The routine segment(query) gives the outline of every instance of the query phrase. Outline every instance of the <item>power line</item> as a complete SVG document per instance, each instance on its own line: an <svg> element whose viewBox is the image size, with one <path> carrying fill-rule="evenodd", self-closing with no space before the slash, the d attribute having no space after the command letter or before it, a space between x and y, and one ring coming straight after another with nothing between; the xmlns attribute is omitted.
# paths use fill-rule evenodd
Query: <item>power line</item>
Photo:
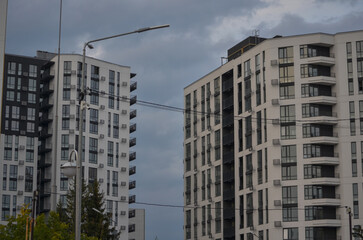
<svg viewBox="0 0 363 240"><path fill-rule="evenodd" d="M169 111L179 112L184 114L191 113L196 114L202 116L207 116L222 117L224 114L216 112L201 111L189 109L156 103L155 102L140 100L135 100L137 105L159 109ZM313 123L328 122L334 125L336 122L361 120L363 118L342 118L340 119L333 116L312 116L305 119L307 120L301 119L296 119L290 122L286 121L287 124L292 122L299 123ZM128 98L123 96L122 97L111 94L106 93L95 90L90 90L89 88L90 93L95 92L100 95L100 97L106 98L107 96L115 99L121 101L125 102L129 102L133 100L132 98ZM262 125L264 120L269 121L269 124L273 123L276 119L278 119L280 125L280 118L261 118L251 117L251 120L257 121L261 121ZM335 119L328 119L320 120L308 119L312 117L332 117ZM233 119L237 120L243 119L247 118L237 115L233 115ZM339 126L339 128L345 128L345 126ZM252 117L252 111L250 115ZM350 128L347 125L346 128ZM101 96L105 94L106 96Z"/></svg>

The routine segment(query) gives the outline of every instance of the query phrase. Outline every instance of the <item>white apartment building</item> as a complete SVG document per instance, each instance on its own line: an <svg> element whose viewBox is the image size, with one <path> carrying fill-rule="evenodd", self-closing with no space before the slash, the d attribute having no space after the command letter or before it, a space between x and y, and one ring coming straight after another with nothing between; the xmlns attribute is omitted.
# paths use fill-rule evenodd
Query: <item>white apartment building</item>
<svg viewBox="0 0 363 240"><path fill-rule="evenodd" d="M2 222L6 220L7 215L16 214L22 204L32 202L33 191L38 190L39 194L36 209L37 213L46 213L51 210L55 210L58 203L66 204L66 196L70 181L61 172L61 166L69 160L70 151L78 149L79 105L78 96L80 92L82 60L82 56L75 54L62 54L60 58L59 81L57 81L58 57L54 54L38 51L36 58L10 55L6 58L7 74L4 84L3 94L6 98L2 107L5 117L2 122L1 147L0 155L3 160L0 165L0 171L4 174L0 180L2 188L0 192L2 200L1 214ZM137 186L135 180L130 180L130 176L136 173L136 167L129 164L136 159L136 152L131 151L136 144L136 138L132 137L132 133L136 131L136 123L131 122L136 116L136 110L129 107L136 103L136 96L129 95L137 88L137 83L130 80L137 74L130 73L130 67L123 66L92 58L86 57L86 82L87 92L86 101L89 105L88 109L84 111L83 154L82 160L83 178L88 184L97 179L100 184L100 191L104 192L105 196L106 211L111 214L112 219L111 224L121 231L120 239L128 239L128 231L136 228L133 225L129 226L129 204L135 202L135 196L128 192Z"/></svg>
<svg viewBox="0 0 363 240"><path fill-rule="evenodd" d="M279 36L269 39L249 37L228 50L228 62L188 86L184 90L185 105L184 140L184 239L239 239L328 240L349 239L350 231L346 206L352 209L352 226L363 224L363 205L358 201L363 195L363 30L333 34L318 33L284 37Z"/></svg>
<svg viewBox="0 0 363 240"><path fill-rule="evenodd" d="M130 209L129 214L130 220L129 224L132 229L128 229L130 230L134 230L133 232L129 231L129 240L145 240L145 209Z"/></svg>

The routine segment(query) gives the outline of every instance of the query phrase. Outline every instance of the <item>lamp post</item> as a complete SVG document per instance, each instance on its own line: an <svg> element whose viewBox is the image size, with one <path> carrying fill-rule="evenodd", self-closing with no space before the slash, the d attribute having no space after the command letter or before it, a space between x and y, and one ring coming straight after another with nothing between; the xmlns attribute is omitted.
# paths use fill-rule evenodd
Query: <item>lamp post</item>
<svg viewBox="0 0 363 240"><path fill-rule="evenodd" d="M110 39L132 34L137 33L169 27L170 25L161 25L150 27L141 28L130 32L118 34L89 41L84 44L83 49L82 71L81 90L79 97L79 102L80 108L79 115L80 113L79 120L79 135L78 139L79 159L79 167L77 175L76 196L76 210L75 239L80 240L81 226L81 198L82 192L80 183L82 178L81 175L83 148L82 150L83 132L83 110L87 107L86 98L85 75L86 70L85 67L86 47L93 49L92 43Z"/></svg>

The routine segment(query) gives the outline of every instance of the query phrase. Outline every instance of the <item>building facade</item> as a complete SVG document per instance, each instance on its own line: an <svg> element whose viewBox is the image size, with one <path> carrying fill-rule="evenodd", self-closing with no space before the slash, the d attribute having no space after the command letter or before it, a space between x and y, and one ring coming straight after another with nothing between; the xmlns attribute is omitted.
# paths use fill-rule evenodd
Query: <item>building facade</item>
<svg viewBox="0 0 363 240"><path fill-rule="evenodd" d="M39 114L39 110L41 67L48 61L29 57L5 54L5 66L3 87L2 91L3 99L2 112L0 148L0 157L1 161L0 168L2 175L0 179L1 185L1 222L3 224L9 214L15 216L23 204L28 204L32 207L33 191L37 189L38 129L39 123L38 118Z"/></svg>
<svg viewBox="0 0 363 240"><path fill-rule="evenodd" d="M5 174L4 166L7 165L8 185L4 176L2 180L3 189L15 185L10 183L13 175L19 183L12 194L2 191L3 205L2 220L6 220L9 211L4 211L4 204L13 210L13 215L23 203L31 202L34 189L38 191L37 213L45 213L56 209L57 203L66 204L66 196L69 186L69 180L61 172L61 166L69 160L70 151L78 149L79 117L79 97L81 81L82 56L75 54L62 54L58 65L58 57L53 54L39 51L36 58L19 57L14 59L7 55L6 63L8 67L6 87L3 88L4 96L13 96L13 101L4 100L3 109L6 118L2 122L2 131L4 159L0 167ZM84 111L83 138L83 178L87 183L91 183L97 179L100 184L100 189L105 195L105 207L112 219L112 226L121 232L120 239L127 239L129 226L129 205L135 201L135 195L129 194L129 190L136 188L136 182L129 177L137 172L135 166L130 165L130 161L136 160L136 152L131 151L136 144L136 138L132 137L132 133L136 131L136 123L131 122L136 116L136 110L129 107L136 103L136 97L129 94L137 88L137 83L130 80L137 74L132 74L129 67L122 66L96 59L86 57L86 82L87 92L86 101L89 107ZM27 173L19 173L23 168L27 169L29 164L33 167L32 190L27 195ZM16 203L4 202L4 195L11 195L9 199L17 199ZM29 141L32 143L33 157L31 162L28 152ZM13 132L13 126L19 118L17 131ZM33 110L29 114L31 101L35 101ZM24 63L24 59L29 60L29 70ZM19 169L17 173L11 170L13 165ZM57 80L57 66L60 67L58 82ZM4 158L12 158L8 165ZM19 110L14 112L14 107L19 105ZM33 140L29 140L29 131ZM24 195L24 200L18 198ZM13 74L15 80L10 79Z"/></svg>
<svg viewBox="0 0 363 240"><path fill-rule="evenodd" d="M130 209L129 216L130 214L129 233L129 240L145 240L145 209ZM131 231L132 229L132 233Z"/></svg>
<svg viewBox="0 0 363 240"><path fill-rule="evenodd" d="M350 206L353 226L363 224L363 207L358 200L363 193L363 31L332 34L319 33L285 37L277 36L270 39L250 37L228 50L228 62L188 86L184 89L185 107L184 136L184 239L241 239L326 240L349 239L349 215L345 212Z"/></svg>

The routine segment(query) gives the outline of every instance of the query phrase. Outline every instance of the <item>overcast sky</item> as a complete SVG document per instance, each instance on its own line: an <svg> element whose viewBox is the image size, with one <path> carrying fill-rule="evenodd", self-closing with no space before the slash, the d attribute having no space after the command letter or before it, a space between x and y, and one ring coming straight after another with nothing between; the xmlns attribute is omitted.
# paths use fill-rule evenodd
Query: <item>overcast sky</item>
<svg viewBox="0 0 363 240"><path fill-rule="evenodd" d="M61 53L81 53L83 43L89 40L135 30L142 27L165 24L171 24L170 28L152 31L94 44L95 49L88 51L88 55L118 64L130 66L137 75L135 79L138 83L137 95L140 100L179 107L183 107L183 88L219 66L221 57L225 57L227 49L252 34L253 29L258 29L261 37L283 36L317 32L333 33L363 29L363 0L187 0L63 0L63 13ZM137 123L136 144L137 159L130 164L137 165L137 174L131 177L137 181L137 188L133 191L136 195L136 202L142 202L177 205L183 205L183 114L179 113L140 106L135 106L138 110ZM8 9L6 53L34 56L37 50L57 52L58 38L59 0L9 0ZM135 204L134 207L146 208L146 240L154 240L157 235L159 240L183 240L183 209L150 206Z"/></svg>

